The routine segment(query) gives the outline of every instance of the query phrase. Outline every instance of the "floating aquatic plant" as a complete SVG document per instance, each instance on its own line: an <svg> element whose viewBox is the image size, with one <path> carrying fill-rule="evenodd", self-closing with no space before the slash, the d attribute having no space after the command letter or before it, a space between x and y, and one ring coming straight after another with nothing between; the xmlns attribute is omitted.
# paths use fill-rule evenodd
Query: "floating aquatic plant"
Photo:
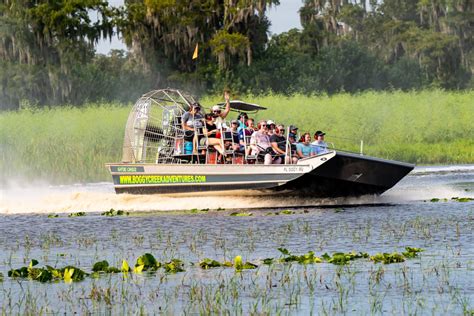
<svg viewBox="0 0 474 316"><path fill-rule="evenodd" d="M404 262L405 261L405 257L401 254L396 252L392 253L378 253L372 256L370 256L370 259L376 263L377 263L381 262L385 264L396 263Z"/></svg>
<svg viewBox="0 0 474 316"><path fill-rule="evenodd" d="M134 272L140 272L150 270L157 270L161 265L154 257L153 255L149 253L145 253L145 254L137 258L137 260L135 266Z"/></svg>
<svg viewBox="0 0 474 316"><path fill-rule="evenodd" d="M190 210L190 212L196 214L194 213L207 212L209 211L209 208L204 209L200 209L194 208Z"/></svg>
<svg viewBox="0 0 474 316"><path fill-rule="evenodd" d="M163 266L166 272L171 273L184 272L183 262L181 260L177 259L172 259L172 260L164 264Z"/></svg>
<svg viewBox="0 0 474 316"><path fill-rule="evenodd" d="M281 214L286 215L291 215L295 214L295 212L290 210L283 210L282 209Z"/></svg>
<svg viewBox="0 0 474 316"><path fill-rule="evenodd" d="M122 263L121 271L125 273L127 273L131 271L131 267L130 269L128 262L124 259Z"/></svg>
<svg viewBox="0 0 474 316"><path fill-rule="evenodd" d="M242 258L242 257L238 255L234 259L234 266L236 271L239 272L246 269L254 269L258 267L258 265L248 262L243 263Z"/></svg>
<svg viewBox="0 0 474 316"><path fill-rule="evenodd" d="M38 260L32 259L28 267L22 267L18 269L13 269L8 272L8 276L14 278L29 278L29 279L41 282L47 282L55 280L63 279L67 282L74 282L83 280L88 274L76 267L72 266L67 266L61 269L57 269L47 265L46 267L42 268L38 268L34 267L38 264Z"/></svg>
<svg viewBox="0 0 474 316"><path fill-rule="evenodd" d="M222 265L221 263L215 260L207 258L206 258L199 262L199 266L204 269L207 269L217 267L221 267Z"/></svg>
<svg viewBox="0 0 474 316"><path fill-rule="evenodd" d="M458 202L467 202L474 201L474 198L464 197L461 198L457 197L453 197L452 200L454 200Z"/></svg>
<svg viewBox="0 0 474 316"><path fill-rule="evenodd" d="M234 212L229 215L231 216L237 216L241 217L248 216L253 216L253 213L249 212Z"/></svg>
<svg viewBox="0 0 474 316"><path fill-rule="evenodd" d="M129 215L129 212L126 212L122 210L116 210L112 208L108 211L106 211L100 214L103 216L111 216L109 217L118 216L122 216Z"/></svg>
<svg viewBox="0 0 474 316"><path fill-rule="evenodd" d="M421 252L424 250L420 248L410 247L405 247L406 252L402 252L402 255L407 258L413 258L417 256L419 252Z"/></svg>
<svg viewBox="0 0 474 316"><path fill-rule="evenodd" d="M84 216L87 214L84 212L75 212L77 213L72 213L67 216L69 217L79 217Z"/></svg>
<svg viewBox="0 0 474 316"><path fill-rule="evenodd" d="M51 218L57 218L60 216L57 214L50 214L46 217Z"/></svg>
<svg viewBox="0 0 474 316"><path fill-rule="evenodd" d="M359 252L360 253L352 252L348 253L336 252L338 253L333 253L332 257L330 255L326 253L322 255L322 258L329 263L331 263L337 265L344 265L353 260L363 258L369 258L369 256L367 253Z"/></svg>
<svg viewBox="0 0 474 316"><path fill-rule="evenodd" d="M113 273L117 273L121 272L121 270L115 267L109 266L109 265L108 261L104 260L102 261L96 262L93 266L92 271L95 272Z"/></svg>
<svg viewBox="0 0 474 316"><path fill-rule="evenodd" d="M297 262L303 264L317 263L321 263L322 259L316 256L315 256L313 251L309 251L308 253L301 255L292 255L288 249L284 248L278 248L278 249L283 255L283 257L278 261L283 262ZM268 258L263 260L265 264L269 264L273 263L273 258Z"/></svg>

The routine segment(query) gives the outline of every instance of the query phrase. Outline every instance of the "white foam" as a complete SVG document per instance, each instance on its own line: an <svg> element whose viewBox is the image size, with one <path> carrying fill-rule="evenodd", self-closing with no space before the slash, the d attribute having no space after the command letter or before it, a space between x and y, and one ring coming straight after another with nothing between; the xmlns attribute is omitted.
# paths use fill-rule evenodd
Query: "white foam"
<svg viewBox="0 0 474 316"><path fill-rule="evenodd" d="M433 198L474 197L474 193L472 190L468 192L437 179L444 179L435 174L439 172L456 173L460 171L473 175L474 183L474 165L461 165L461 166L419 167L414 171L413 176L409 176L400 183L380 197L368 196L356 198L334 199L322 199L298 197L283 197L279 195L265 195L256 191L243 191L217 194L212 196L197 193L192 196L136 195L124 194L115 194L112 183L98 183L52 186L42 182L30 183L29 187L24 185L27 181L10 183L0 190L0 214L43 213L67 213L80 211L89 212L103 212L111 208L132 211L161 211L195 209L216 209L221 208L230 209L330 205L380 203L401 203L409 201L424 200ZM423 174L429 172L435 181L427 180Z"/></svg>

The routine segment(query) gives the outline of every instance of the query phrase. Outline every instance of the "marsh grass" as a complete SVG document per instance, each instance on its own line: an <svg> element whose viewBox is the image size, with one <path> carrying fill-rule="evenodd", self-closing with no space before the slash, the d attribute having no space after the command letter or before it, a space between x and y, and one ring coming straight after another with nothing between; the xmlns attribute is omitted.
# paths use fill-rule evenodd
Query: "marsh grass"
<svg viewBox="0 0 474 316"><path fill-rule="evenodd" d="M356 152L360 151L360 140L364 140L364 154L421 164L474 163L474 102L474 91L450 92L438 90L417 92L367 92L356 95L344 94L311 97L300 95L288 97L277 95L257 96L234 96L239 99L260 104L269 109L255 114L256 119L269 119L289 125L298 125L300 132L322 130L327 133L326 140L338 148ZM87 104L81 108L67 107L0 113L0 146L2 154L1 172L5 179L46 179L53 183L99 181L110 180L104 163L120 161L124 128L130 107L118 104ZM202 98L202 104L208 106L222 101L220 95ZM236 114L232 112L229 119L233 119Z"/></svg>

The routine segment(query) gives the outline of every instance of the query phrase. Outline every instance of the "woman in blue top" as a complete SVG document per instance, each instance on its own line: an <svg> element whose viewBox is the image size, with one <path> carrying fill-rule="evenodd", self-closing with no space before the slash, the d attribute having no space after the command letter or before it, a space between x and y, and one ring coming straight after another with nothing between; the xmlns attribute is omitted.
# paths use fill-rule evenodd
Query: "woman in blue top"
<svg viewBox="0 0 474 316"><path fill-rule="evenodd" d="M302 137L301 142L296 145L296 151L298 158L305 158L310 157L315 155L314 149L313 148L310 143L311 141L311 136L309 133L305 133Z"/></svg>

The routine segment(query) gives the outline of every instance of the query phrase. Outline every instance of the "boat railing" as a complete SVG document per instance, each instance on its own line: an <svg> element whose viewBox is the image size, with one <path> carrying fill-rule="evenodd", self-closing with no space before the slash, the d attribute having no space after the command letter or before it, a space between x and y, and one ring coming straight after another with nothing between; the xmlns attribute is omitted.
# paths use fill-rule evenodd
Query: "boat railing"
<svg viewBox="0 0 474 316"><path fill-rule="evenodd" d="M353 145L355 149L356 148L358 147L358 151L354 150L349 150L346 148L337 148L334 142L325 142L328 144L328 148L339 151L354 153L361 155L361 156L364 155L364 140L362 139L358 139L354 138L337 136L325 134L331 139L339 140L352 143L352 144L356 144L358 145Z"/></svg>

